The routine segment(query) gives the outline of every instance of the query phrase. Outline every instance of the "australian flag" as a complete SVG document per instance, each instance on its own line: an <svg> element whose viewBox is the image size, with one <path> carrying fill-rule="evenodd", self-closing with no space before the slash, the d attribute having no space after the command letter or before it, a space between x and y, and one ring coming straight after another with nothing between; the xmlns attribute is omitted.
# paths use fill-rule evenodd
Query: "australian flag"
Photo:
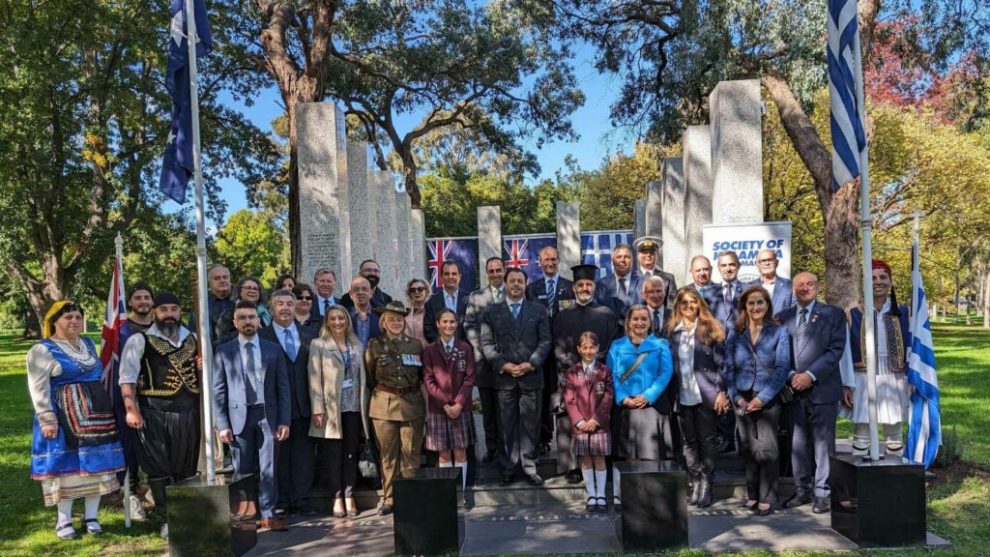
<svg viewBox="0 0 990 557"><path fill-rule="evenodd" d="M431 239L427 241L429 256L427 266L429 274L429 282L432 288L436 290L442 287L442 266L447 261L456 261L459 265L462 274L461 285L462 289L471 290L478 288L478 242L476 238L462 239Z"/></svg>
<svg viewBox="0 0 990 557"><path fill-rule="evenodd" d="M610 231L600 231L581 233L581 254L583 263L599 266L597 278L601 279L611 273L611 252L616 245L624 244L631 245L633 236L631 231L614 230Z"/></svg>
<svg viewBox="0 0 990 557"><path fill-rule="evenodd" d="M165 149L160 185L160 190L169 197L179 203L184 203L187 185L193 174L194 167L193 158L192 105L188 52L185 0L171 0L171 20L166 79L166 86L172 99L172 118L171 127ZM204 56L213 47L204 0L193 0L197 39L196 50L197 58Z"/></svg>
<svg viewBox="0 0 990 557"><path fill-rule="evenodd" d="M543 278L543 273L539 263L539 251L547 246L556 247L556 236L552 234L542 234L540 235L512 235L503 237L503 257L506 268L515 267L521 268L527 273L529 283Z"/></svg>

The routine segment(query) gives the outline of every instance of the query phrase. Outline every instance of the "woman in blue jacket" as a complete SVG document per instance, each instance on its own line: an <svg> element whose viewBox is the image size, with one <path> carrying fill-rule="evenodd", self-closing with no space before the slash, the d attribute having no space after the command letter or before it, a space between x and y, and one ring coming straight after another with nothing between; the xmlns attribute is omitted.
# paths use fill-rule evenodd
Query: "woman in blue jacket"
<svg viewBox="0 0 990 557"><path fill-rule="evenodd" d="M617 456L622 460L658 460L662 457L658 440L663 438L661 417L653 405L668 386L673 373L672 357L667 340L650 335L651 318L649 309L645 305L637 304L628 309L625 320L626 336L614 342L609 350L607 364L612 373L615 393L615 407L619 408L618 428L613 429ZM614 481L614 504L617 511L621 509L619 482ZM613 470L613 478L619 477Z"/></svg>
<svg viewBox="0 0 990 557"><path fill-rule="evenodd" d="M774 320L771 298L768 292L760 286L752 286L745 291L739 301L739 315L725 342L724 381L735 409L741 442L740 452L743 457L746 469L747 499L743 506L762 516L770 514L777 502L777 486L779 474L779 450L777 442L778 426L782 405L778 399L778 393L784 385L790 368L790 340L787 328Z"/></svg>

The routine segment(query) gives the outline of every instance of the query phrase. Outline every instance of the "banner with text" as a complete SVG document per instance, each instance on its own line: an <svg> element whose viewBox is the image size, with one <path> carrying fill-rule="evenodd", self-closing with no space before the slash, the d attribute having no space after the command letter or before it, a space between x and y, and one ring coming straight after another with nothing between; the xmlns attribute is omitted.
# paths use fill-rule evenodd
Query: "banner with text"
<svg viewBox="0 0 990 557"><path fill-rule="evenodd" d="M703 225L703 236L704 254L712 260L714 270L718 272L717 259L720 254L726 251L734 251L740 259L739 281L748 282L758 278L757 257L758 252L763 249L773 249L779 261L777 272L779 276L791 278L792 225L789 220L746 225ZM713 280L722 280L721 275L713 273Z"/></svg>

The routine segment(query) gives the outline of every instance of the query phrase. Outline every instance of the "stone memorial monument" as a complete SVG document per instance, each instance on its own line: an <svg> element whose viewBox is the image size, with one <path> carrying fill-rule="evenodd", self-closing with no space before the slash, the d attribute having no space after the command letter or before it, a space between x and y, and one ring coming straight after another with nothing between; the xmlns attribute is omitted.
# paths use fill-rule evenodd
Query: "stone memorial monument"
<svg viewBox="0 0 990 557"><path fill-rule="evenodd" d="M709 253L703 247L702 225L712 223L712 204L711 159L712 154L710 138L710 130L708 126L687 126L682 138L683 148L683 175L685 187L685 202L684 223L685 246L689 258L699 254Z"/></svg>
<svg viewBox="0 0 990 557"><path fill-rule="evenodd" d="M760 80L720 81L709 96L711 141L712 224L750 224L763 222L764 211L762 153L762 105Z"/></svg>
<svg viewBox="0 0 990 557"><path fill-rule="evenodd" d="M375 170L370 174L378 199L377 207L378 215L378 240L376 244L376 259L379 263L381 270L381 288L393 296L402 291L401 287L397 288L402 276L406 275L406 270L401 268L399 253L398 230L396 214L397 210L397 198L392 173L388 171Z"/></svg>
<svg viewBox="0 0 990 557"><path fill-rule="evenodd" d="M646 189L646 219L645 226L646 234L661 237L663 232L663 184L662 180L648 182ZM657 263L663 265L662 257Z"/></svg>
<svg viewBox="0 0 990 557"><path fill-rule="evenodd" d="M410 222L410 239L412 243L413 266L412 271L412 277L429 279L426 268L426 245L425 222L424 214L422 209L411 209Z"/></svg>
<svg viewBox="0 0 990 557"><path fill-rule="evenodd" d="M571 267L581 263L581 240L580 211L578 203L568 202L556 202L556 233L557 247L560 260L559 273L567 279L572 280Z"/></svg>
<svg viewBox="0 0 990 557"><path fill-rule="evenodd" d="M496 206L482 206L477 208L478 238L478 253L480 274L484 276L485 261L491 257L502 257L502 241L500 208ZM484 277L478 277L482 287L486 284Z"/></svg>
<svg viewBox="0 0 990 557"><path fill-rule="evenodd" d="M634 211L634 231L633 235L634 239L638 238L646 234L646 200L640 199L635 200Z"/></svg>
<svg viewBox="0 0 990 557"><path fill-rule="evenodd" d="M689 272L689 258L692 256L688 253L685 235L685 199L686 195L683 171L682 158L665 158L662 166L663 174L661 236L664 242L662 267L665 271L673 274L677 283L681 285L690 283Z"/></svg>
<svg viewBox="0 0 990 557"><path fill-rule="evenodd" d="M374 250L377 243L378 230L377 221L378 216L377 189L369 187L368 146L365 142L347 144L348 156L349 216L351 239L351 255L350 264L345 268L338 269L338 289L347 290L351 279L358 274L360 262L375 257Z"/></svg>

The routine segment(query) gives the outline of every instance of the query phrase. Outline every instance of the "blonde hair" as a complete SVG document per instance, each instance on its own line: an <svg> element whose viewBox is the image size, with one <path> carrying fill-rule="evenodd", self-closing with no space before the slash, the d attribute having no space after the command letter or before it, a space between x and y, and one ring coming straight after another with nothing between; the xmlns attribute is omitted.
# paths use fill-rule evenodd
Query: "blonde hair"
<svg viewBox="0 0 990 557"><path fill-rule="evenodd" d="M347 327L344 336L347 342L354 345L360 345L360 340L355 333L349 312L343 306L335 305L328 308L322 320L320 331L320 339L334 339L327 324L329 316L334 312L339 312L344 316Z"/></svg>
<svg viewBox="0 0 990 557"><path fill-rule="evenodd" d="M629 326L632 314L636 311L645 311L649 316L649 308L644 304L635 304L628 308L625 317L624 324L624 328L626 336L630 336Z"/></svg>

